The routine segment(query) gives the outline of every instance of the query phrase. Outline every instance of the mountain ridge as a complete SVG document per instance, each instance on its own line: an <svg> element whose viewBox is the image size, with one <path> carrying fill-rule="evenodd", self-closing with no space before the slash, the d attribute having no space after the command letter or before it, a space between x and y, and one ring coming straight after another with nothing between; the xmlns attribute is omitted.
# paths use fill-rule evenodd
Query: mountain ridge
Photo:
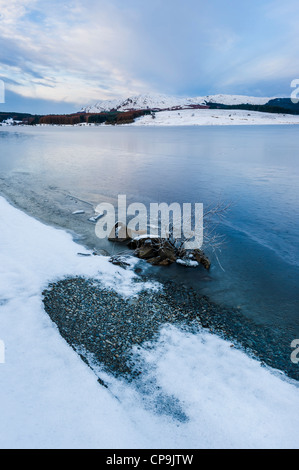
<svg viewBox="0 0 299 470"><path fill-rule="evenodd" d="M254 105L265 105L271 100L277 99L274 97L255 97L243 95L230 95L222 94L191 97L181 97L159 94L141 94L123 98L108 100L101 100L91 105L86 106L81 109L81 112L90 113L108 112L112 110L122 111L123 112L131 110L150 109L164 110L171 109L179 109L206 106L210 103L213 104L230 105L228 106L245 104Z"/></svg>

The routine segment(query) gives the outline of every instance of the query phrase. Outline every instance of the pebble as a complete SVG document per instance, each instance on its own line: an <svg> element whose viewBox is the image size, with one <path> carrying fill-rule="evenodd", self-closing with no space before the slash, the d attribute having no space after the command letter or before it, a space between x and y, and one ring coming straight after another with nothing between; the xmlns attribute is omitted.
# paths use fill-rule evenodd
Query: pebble
<svg viewBox="0 0 299 470"><path fill-rule="evenodd" d="M213 303L206 296L201 296L191 288L187 289L173 281L165 282L161 292L142 291L137 298L126 300L115 292L102 287L100 283L92 279L76 277L62 280L56 283L51 283L43 293L43 300L46 312L57 326L63 338L76 350L80 349L80 355L87 364L89 353L108 372L131 380L142 372L132 358L132 346L142 347L148 341L154 341L158 338L160 329L164 324L173 324L180 328L196 333L202 328L206 328L231 342L231 347L242 349L265 364L283 371L290 377L299 380L299 368L294 366L290 360L290 342L279 329L274 331L269 328L259 326L245 316L240 309L227 308Z"/></svg>

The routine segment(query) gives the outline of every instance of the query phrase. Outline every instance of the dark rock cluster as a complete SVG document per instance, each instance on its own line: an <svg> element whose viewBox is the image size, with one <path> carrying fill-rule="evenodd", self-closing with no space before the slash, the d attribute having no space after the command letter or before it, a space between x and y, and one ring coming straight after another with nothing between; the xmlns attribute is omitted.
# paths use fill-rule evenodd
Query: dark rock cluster
<svg viewBox="0 0 299 470"><path fill-rule="evenodd" d="M152 265L167 266L175 262L188 266L194 266L203 265L206 270L210 269L210 261L203 251L198 249L190 250L185 250L183 243L176 240L159 238L148 235L135 236L124 224L118 222L110 233L108 240L115 242L125 243L129 248L134 250L134 255L141 259L145 260Z"/></svg>

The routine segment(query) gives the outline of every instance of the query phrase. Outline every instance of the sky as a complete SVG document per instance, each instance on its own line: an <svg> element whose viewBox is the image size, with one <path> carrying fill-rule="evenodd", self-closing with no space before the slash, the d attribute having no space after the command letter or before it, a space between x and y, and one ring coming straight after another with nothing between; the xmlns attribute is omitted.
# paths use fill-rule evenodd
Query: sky
<svg viewBox="0 0 299 470"><path fill-rule="evenodd" d="M79 0L0 0L0 82L5 88L5 103L1 103L1 85L0 90L0 111L14 111L36 113L66 113L78 111L84 106L100 100L131 96L146 93L159 93L177 96L202 96L221 93L257 96L270 96L289 97L291 92L291 81L299 77L299 4L298 0L204 0Z"/></svg>

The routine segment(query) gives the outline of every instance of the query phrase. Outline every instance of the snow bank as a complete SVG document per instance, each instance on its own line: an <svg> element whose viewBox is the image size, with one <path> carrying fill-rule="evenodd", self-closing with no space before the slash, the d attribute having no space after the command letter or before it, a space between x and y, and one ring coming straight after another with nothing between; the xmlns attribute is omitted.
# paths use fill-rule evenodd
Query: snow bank
<svg viewBox="0 0 299 470"><path fill-rule="evenodd" d="M267 113L241 110L203 109L185 109L187 110L171 111L162 111L155 113L155 120L150 115L139 118L133 123L127 125L144 126L142 125L153 126L184 126L215 125L261 125L284 124L299 124L299 116L295 115Z"/></svg>
<svg viewBox="0 0 299 470"><path fill-rule="evenodd" d="M268 369L261 367L259 363L239 350L232 348L230 343L204 330L199 334L192 334L180 331L176 327L170 326L162 330L158 345L136 351L136 355L149 370L149 379L156 382L165 396L170 396L182 404L184 411L191 420L184 427L184 446L187 442L192 447L207 448L299 448L298 428L299 420L298 413L294 412L299 406L299 388L284 381L277 375L270 373Z"/></svg>
<svg viewBox="0 0 299 470"><path fill-rule="evenodd" d="M76 253L85 251L64 232L42 224L9 205L4 199L0 197L0 339L5 345L5 363L0 365L0 448L189 448L240 447L299 447L298 436L299 416L295 411L299 406L298 388L260 366L258 362L230 347L230 343L204 331L194 335L169 326L164 328L157 344L135 350L136 360L140 362L146 372L142 387L137 389L111 377L104 377L111 384L108 390L98 385L96 376L64 341L43 309L41 292L48 283L68 275L83 275L97 277L107 286L116 289L124 295L137 294L140 289L152 287L133 282L137 279L130 270L125 271L109 263L106 257L79 257ZM186 420L178 420L175 408L179 409ZM153 411L162 410L159 415Z"/></svg>
<svg viewBox="0 0 299 470"><path fill-rule="evenodd" d="M49 281L60 279L66 275L88 275L100 279L106 286L117 289L123 295L135 294L146 286L134 283L135 276L132 271L126 271L113 265L104 257L78 257L77 252L88 252L72 241L71 236L62 231L44 225L12 207L0 196L0 339L5 343L5 364L0 364L0 448L96 447L111 448L149 445L137 425L132 423L126 412L115 398L99 386L94 375L64 341L44 311L40 293Z"/></svg>

